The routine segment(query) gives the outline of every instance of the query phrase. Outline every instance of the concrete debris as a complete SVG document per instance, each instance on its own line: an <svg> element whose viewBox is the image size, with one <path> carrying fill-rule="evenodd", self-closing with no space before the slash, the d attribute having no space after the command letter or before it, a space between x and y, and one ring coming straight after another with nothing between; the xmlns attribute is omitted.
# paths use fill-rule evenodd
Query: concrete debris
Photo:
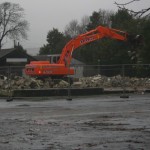
<svg viewBox="0 0 150 150"><path fill-rule="evenodd" d="M120 75L115 76L111 77L102 76L100 75L96 75L98 76L88 77L84 77L74 80L74 81L71 85L72 89L73 87L80 88L94 87L107 88L121 88L121 89L125 88L129 88L136 91L139 89L150 89L150 78L145 78L127 77L123 77ZM0 78L0 95L6 95L8 90L21 89L40 89L59 88L66 88L69 86L70 86L68 82L63 80L56 80L49 78L44 79L46 80L41 80L33 78L26 78L18 76L14 76L13 78L9 79L8 79L5 77Z"/></svg>
<svg viewBox="0 0 150 150"><path fill-rule="evenodd" d="M53 85L53 88L67 88L69 85L69 83L63 80L60 80L59 82Z"/></svg>
<svg viewBox="0 0 150 150"><path fill-rule="evenodd" d="M8 78L6 76L2 75L0 75L0 79L6 80Z"/></svg>
<svg viewBox="0 0 150 150"><path fill-rule="evenodd" d="M82 87L82 82L80 81L75 81L77 82L73 82L72 87Z"/></svg>

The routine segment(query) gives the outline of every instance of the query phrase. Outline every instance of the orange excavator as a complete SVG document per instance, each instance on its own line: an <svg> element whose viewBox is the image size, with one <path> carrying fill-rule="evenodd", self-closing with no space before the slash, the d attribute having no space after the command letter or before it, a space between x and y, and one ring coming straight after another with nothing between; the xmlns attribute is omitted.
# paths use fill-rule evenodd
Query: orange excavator
<svg viewBox="0 0 150 150"><path fill-rule="evenodd" d="M71 60L73 51L79 47L100 39L105 38L109 38L124 41L134 41L135 43L136 38L140 37L138 36L137 36L131 39L128 33L119 30L101 26L98 26L98 27L90 31L80 35L73 39L68 42L63 49L59 59L56 63L50 63L50 61L31 61L29 65L28 63L25 67L25 74L30 76L33 77L64 77L68 75L74 75L75 73L74 68L71 68L70 65Z"/></svg>

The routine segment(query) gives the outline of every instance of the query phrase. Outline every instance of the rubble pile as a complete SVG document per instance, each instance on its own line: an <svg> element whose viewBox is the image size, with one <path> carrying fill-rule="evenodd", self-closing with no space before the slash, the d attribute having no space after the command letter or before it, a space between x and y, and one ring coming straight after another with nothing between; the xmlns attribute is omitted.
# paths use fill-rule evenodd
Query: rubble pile
<svg viewBox="0 0 150 150"><path fill-rule="evenodd" d="M97 76L89 77L85 77L74 80L74 82L70 85L67 81L61 80L53 80L50 78L46 78L45 80L41 80L33 78L26 78L18 76L14 76L14 77L10 79L4 78L0 78L0 96L2 92L3 93L7 93L7 91L17 89L40 89L59 88L66 88L69 86L73 88L83 88L92 87L109 88L121 88L121 89L125 88L129 88L133 90L137 90L138 88L149 89L150 89L150 78L141 78L131 77L133 78L127 77L123 77L119 75L117 76L109 77L98 75Z"/></svg>

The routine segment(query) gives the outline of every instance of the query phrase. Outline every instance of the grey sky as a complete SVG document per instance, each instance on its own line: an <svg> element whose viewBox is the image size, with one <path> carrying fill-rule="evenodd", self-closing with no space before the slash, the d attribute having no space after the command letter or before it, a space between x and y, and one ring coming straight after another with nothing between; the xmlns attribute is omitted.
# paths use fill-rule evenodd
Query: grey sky
<svg viewBox="0 0 150 150"><path fill-rule="evenodd" d="M75 19L79 21L80 23L81 18L86 15L89 16L91 15L93 11L97 11L100 9L112 10L116 11L117 7L114 3L115 1L119 3L123 3L131 0L0 0L0 3L7 1L8 2L18 3L24 8L25 12L25 19L29 22L30 26L30 30L28 33L28 38L27 42L26 40L21 41L21 46L22 44L24 48L35 48L43 46L43 44L46 44L46 38L48 31L52 29L54 27L58 29L60 31L64 31L65 26L71 21ZM139 10L143 8L146 8L150 6L150 1L148 0L142 0L133 4L129 6L135 10ZM12 41L8 43L7 47L12 47L13 43Z"/></svg>

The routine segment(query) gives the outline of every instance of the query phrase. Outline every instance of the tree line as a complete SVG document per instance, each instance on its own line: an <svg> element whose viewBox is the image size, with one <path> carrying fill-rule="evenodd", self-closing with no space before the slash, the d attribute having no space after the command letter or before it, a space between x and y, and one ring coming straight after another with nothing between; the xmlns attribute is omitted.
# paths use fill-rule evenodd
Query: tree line
<svg viewBox="0 0 150 150"><path fill-rule="evenodd" d="M87 64L96 64L100 61L101 64L120 64L143 63L150 63L150 41L149 43L150 35L150 18L149 16L141 17L137 17L130 13L129 12L128 10L124 9L120 9L116 12L109 11L100 9L99 11L94 11L90 17L86 16L82 18L81 22L76 21L78 20L73 20L68 24L64 30L64 32L60 32L57 28L54 28L48 32L47 37L47 44L43 45L40 49L39 55L50 54L60 54L63 48L68 41L80 34L85 33L85 32L93 29L100 25L103 26L110 26L113 28L121 30L133 35L137 35L139 34L143 36L144 38L144 42L142 46L133 51L132 50L132 46L123 42L105 38L88 44L75 50L73 53L73 57Z"/></svg>

